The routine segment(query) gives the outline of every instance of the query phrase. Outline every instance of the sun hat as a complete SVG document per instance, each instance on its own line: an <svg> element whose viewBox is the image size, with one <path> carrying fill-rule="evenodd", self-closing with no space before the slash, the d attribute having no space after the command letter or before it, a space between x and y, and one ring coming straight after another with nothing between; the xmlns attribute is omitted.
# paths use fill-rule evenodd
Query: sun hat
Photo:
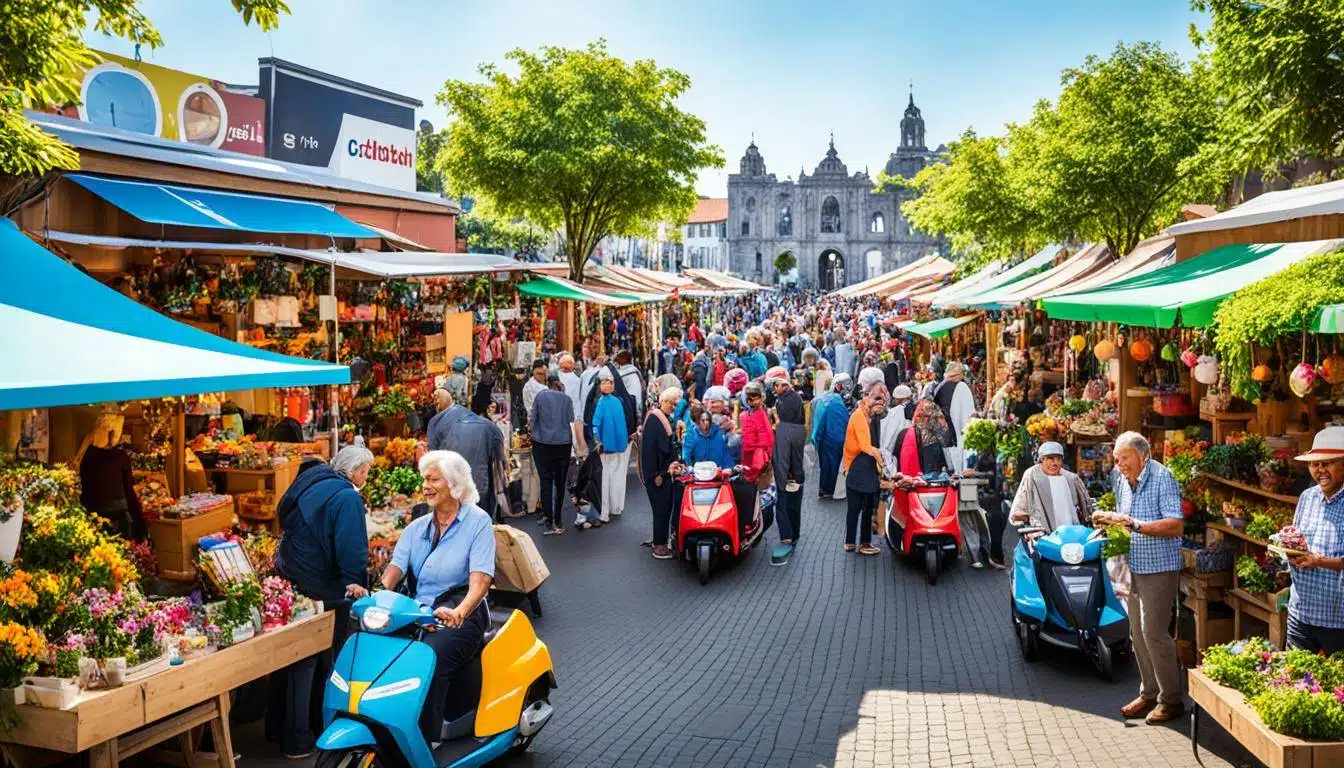
<svg viewBox="0 0 1344 768"><path fill-rule="evenodd" d="M950 376L957 375L959 374L964 376L966 372L966 366L959 362L951 362L946 364L944 371L944 379Z"/></svg>
<svg viewBox="0 0 1344 768"><path fill-rule="evenodd" d="M773 366L765 373L764 378L767 380L775 379L782 380L786 382L790 379L787 370L781 366Z"/></svg>
<svg viewBox="0 0 1344 768"><path fill-rule="evenodd" d="M1052 441L1048 441L1041 444L1038 450L1038 458L1043 458L1051 456L1056 456L1063 457L1065 453L1062 445L1057 442Z"/></svg>
<svg viewBox="0 0 1344 768"><path fill-rule="evenodd" d="M1297 462L1312 462L1329 461L1344 458L1344 427L1338 426L1327 427L1316 433L1311 450L1307 453L1296 457Z"/></svg>

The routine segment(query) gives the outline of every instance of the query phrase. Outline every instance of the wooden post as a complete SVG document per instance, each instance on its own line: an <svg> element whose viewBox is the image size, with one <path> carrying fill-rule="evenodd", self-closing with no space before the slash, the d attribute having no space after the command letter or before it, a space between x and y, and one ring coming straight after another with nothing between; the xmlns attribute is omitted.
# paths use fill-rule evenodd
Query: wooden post
<svg viewBox="0 0 1344 768"><path fill-rule="evenodd" d="M167 480L170 492L175 498L185 495L185 467L186 449L185 426L185 404L180 401L175 404L172 417L172 428L171 449L167 469Z"/></svg>

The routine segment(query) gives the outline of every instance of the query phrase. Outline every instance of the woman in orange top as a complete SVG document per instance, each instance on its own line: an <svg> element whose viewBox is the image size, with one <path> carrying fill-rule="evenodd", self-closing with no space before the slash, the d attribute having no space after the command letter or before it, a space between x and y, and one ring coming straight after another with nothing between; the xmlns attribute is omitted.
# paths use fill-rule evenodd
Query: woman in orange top
<svg viewBox="0 0 1344 768"><path fill-rule="evenodd" d="M885 385L875 383L859 402L848 423L844 448L843 468L846 474L847 511L844 549L850 552L856 551L856 525L858 532L858 553L865 555L876 555L880 551L871 543L872 531L872 518L876 508L884 470L881 450L873 441L872 417L875 404L886 399Z"/></svg>

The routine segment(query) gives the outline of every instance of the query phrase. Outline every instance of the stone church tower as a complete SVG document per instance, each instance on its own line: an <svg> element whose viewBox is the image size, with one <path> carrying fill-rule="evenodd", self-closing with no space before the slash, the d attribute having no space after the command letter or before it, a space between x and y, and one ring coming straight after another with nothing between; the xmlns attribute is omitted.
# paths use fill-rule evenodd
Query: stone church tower
<svg viewBox="0 0 1344 768"><path fill-rule="evenodd" d="M905 192L874 193L873 182L866 171L850 174L836 151L833 135L825 155L810 175L800 170L798 181L780 180L767 170L765 161L753 139L740 161L738 173L728 175L728 229L730 270L748 279L768 284L778 281L773 264L776 255L787 250L797 257L800 285L832 289L886 272L938 250L939 240L912 231L898 208ZM932 152L926 147L924 121L911 96L900 126L901 142L884 167L888 174L911 178L944 151L944 146Z"/></svg>

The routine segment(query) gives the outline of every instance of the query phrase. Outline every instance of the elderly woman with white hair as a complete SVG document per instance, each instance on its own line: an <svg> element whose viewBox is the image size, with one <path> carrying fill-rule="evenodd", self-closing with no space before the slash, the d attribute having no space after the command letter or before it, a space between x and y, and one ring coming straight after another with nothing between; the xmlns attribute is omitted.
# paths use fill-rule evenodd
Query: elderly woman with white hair
<svg viewBox="0 0 1344 768"><path fill-rule="evenodd" d="M423 639L436 653L437 663L427 705L422 711L421 726L428 741L438 741L447 690L455 673L479 652L490 621L485 601L495 571L495 541L490 516L476 505L480 498L468 462L458 453L440 450L427 452L419 461L420 472L424 479L423 492L432 512L414 520L404 529L382 578L383 588L396 589L405 578L410 596L433 611L441 626Z"/></svg>
<svg viewBox="0 0 1344 768"><path fill-rule="evenodd" d="M348 595L358 597L366 594L368 553L364 500L359 491L366 481L374 461L372 453L361 444L343 447L329 465L315 460L305 465L277 504L277 515L283 532L276 557L276 571L295 585L295 589L305 596L328 603L338 603ZM329 658L314 656L287 667L276 676L273 697L277 704L268 710L267 734L287 756L303 756L313 750L314 734L310 724L311 699L322 694L313 681L325 678L318 668L329 664ZM343 643L346 623L343 616L336 617L333 648Z"/></svg>
<svg viewBox="0 0 1344 768"><path fill-rule="evenodd" d="M669 546L671 517L679 495L675 477L684 470L678 436L672 417L682 398L682 391L677 386L660 389L657 407L650 410L643 427L641 443L641 463L645 488L652 508L653 528L652 548L654 559L667 560L674 556Z"/></svg>

